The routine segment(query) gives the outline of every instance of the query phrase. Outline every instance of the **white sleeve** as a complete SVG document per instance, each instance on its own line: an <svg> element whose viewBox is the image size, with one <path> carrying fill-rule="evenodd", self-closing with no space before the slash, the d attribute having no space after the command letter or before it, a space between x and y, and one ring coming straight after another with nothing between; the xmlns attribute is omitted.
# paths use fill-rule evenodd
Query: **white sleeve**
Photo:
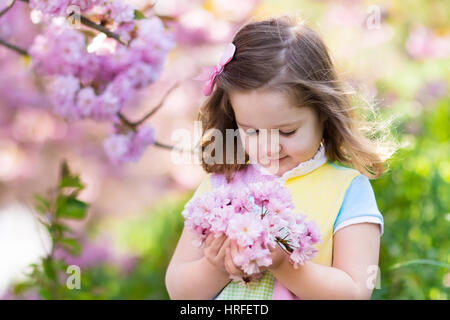
<svg viewBox="0 0 450 320"><path fill-rule="evenodd" d="M379 224L380 228L380 234L382 235L384 231L383 228L384 221L382 215L378 209L374 193L372 187L368 178L362 174L353 179L345 194L344 199L339 212L335 221L333 233L349 225L366 222Z"/></svg>

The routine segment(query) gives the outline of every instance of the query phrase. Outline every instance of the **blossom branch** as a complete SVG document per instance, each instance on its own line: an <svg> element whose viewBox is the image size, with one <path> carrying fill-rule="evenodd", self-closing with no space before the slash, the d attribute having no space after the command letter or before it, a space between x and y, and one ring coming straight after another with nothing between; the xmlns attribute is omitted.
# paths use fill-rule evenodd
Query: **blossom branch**
<svg viewBox="0 0 450 320"><path fill-rule="evenodd" d="M15 45L9 43L1 39L0 40L0 45L2 45L22 55L28 56L29 55L27 51L26 50Z"/></svg>
<svg viewBox="0 0 450 320"><path fill-rule="evenodd" d="M117 114L121 121L127 126L134 131L137 131L137 127L139 126L155 113L158 110L164 105L164 103L171 92L180 85L180 83L176 83L172 88L171 87L160 103L140 120L133 122L131 121L124 115L119 111ZM154 145L165 149L172 150L176 150L181 152L185 152L187 151L194 154L194 150L187 150L179 148L165 144L155 141Z"/></svg>
<svg viewBox="0 0 450 320"><path fill-rule="evenodd" d="M143 123L144 122L163 106L167 98L180 84L178 81L172 88L171 87L164 97L160 103L152 110L147 114L140 120L134 123L135 125L139 125Z"/></svg>
<svg viewBox="0 0 450 320"><path fill-rule="evenodd" d="M136 125L125 117L120 111L117 114L121 121L127 126L134 131L136 131Z"/></svg>
<svg viewBox="0 0 450 320"><path fill-rule="evenodd" d="M156 146L165 149L171 150L175 150L183 153L188 152L192 154L195 154L194 150L190 149L186 149L175 147L177 146L172 146L168 145L155 141L154 144Z"/></svg>
<svg viewBox="0 0 450 320"><path fill-rule="evenodd" d="M121 39L119 35L109 30L100 24L98 24L85 17L82 15L80 15L80 22L84 25L91 28L101 32L105 34L108 37L112 38L116 40L120 43L126 46L129 44L125 42ZM29 0L20 0L27 3L29 3ZM73 11L68 17L69 17L75 14Z"/></svg>
<svg viewBox="0 0 450 320"><path fill-rule="evenodd" d="M96 23L81 15L80 18L81 23L86 26L94 29L99 31L103 33L108 37L112 38L116 40L120 43L128 47L128 43L125 42L121 39L119 35L109 30L100 24L96 24Z"/></svg>
<svg viewBox="0 0 450 320"><path fill-rule="evenodd" d="M135 132L137 131L137 124L141 122L141 120L137 122L134 122L134 123L127 119L122 113L118 112L117 114L123 123L130 128ZM181 148L178 148L174 146L172 146L155 141L154 144L156 146L164 149L171 150L176 150L182 152L190 151L188 152L193 153L195 152L192 150L185 150Z"/></svg>
<svg viewBox="0 0 450 320"><path fill-rule="evenodd" d="M144 122L159 110L164 104L167 98L173 90L177 88L180 84L181 83L177 83L172 87L171 87L164 97L160 103L141 119L137 121L133 122L127 119L122 113L118 112L117 114L122 121L129 127L131 128L135 128L140 125Z"/></svg>
<svg viewBox="0 0 450 320"><path fill-rule="evenodd" d="M14 5L16 1L17 0L13 0L10 5L5 8L5 9L0 12L0 18L10 10Z"/></svg>
<svg viewBox="0 0 450 320"><path fill-rule="evenodd" d="M162 148L165 149L171 150L176 149L176 147L168 145L155 141L154 145Z"/></svg>

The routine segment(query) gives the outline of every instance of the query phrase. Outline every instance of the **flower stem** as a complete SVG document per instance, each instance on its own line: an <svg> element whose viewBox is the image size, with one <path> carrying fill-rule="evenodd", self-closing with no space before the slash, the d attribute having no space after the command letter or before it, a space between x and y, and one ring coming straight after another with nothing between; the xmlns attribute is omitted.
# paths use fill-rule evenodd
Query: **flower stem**
<svg viewBox="0 0 450 320"><path fill-rule="evenodd" d="M285 240L284 238L276 237L275 239L277 242L282 244L290 254L291 253L294 251L290 244L289 245L289 241Z"/></svg>
<svg viewBox="0 0 450 320"><path fill-rule="evenodd" d="M120 37L119 35L109 30L103 26L92 21L85 17L81 15L80 18L81 23L86 26L94 29L99 31L103 33L108 37L112 38L116 40L120 43L128 47L128 43L124 42Z"/></svg>

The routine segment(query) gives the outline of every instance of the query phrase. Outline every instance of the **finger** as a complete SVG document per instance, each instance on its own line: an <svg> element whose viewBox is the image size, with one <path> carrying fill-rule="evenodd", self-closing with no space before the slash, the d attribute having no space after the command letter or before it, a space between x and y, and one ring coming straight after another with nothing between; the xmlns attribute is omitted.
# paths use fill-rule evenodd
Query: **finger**
<svg viewBox="0 0 450 320"><path fill-rule="evenodd" d="M235 254L243 252L246 249L243 247L239 246L236 240L233 240L232 243L232 253Z"/></svg>
<svg viewBox="0 0 450 320"><path fill-rule="evenodd" d="M231 258L229 254L229 249L226 249L224 264L226 270L231 276L233 273L232 268L230 262Z"/></svg>
<svg viewBox="0 0 450 320"><path fill-rule="evenodd" d="M234 275L236 274L236 270L235 269L234 264L232 261L231 253L230 252L230 248L227 248L226 251L226 255L225 262L226 268L228 273Z"/></svg>
<svg viewBox="0 0 450 320"><path fill-rule="evenodd" d="M238 248L237 244L235 240L233 240L231 244L231 256L233 257L238 254Z"/></svg>
<svg viewBox="0 0 450 320"><path fill-rule="evenodd" d="M231 274L239 276L245 275L244 274L240 268L235 265L232 258L231 249L227 249L227 262L229 271L227 271Z"/></svg>
<svg viewBox="0 0 450 320"><path fill-rule="evenodd" d="M225 259L226 249L230 247L230 244L231 240L227 237L223 243L217 255L217 258L221 260Z"/></svg>
<svg viewBox="0 0 450 320"><path fill-rule="evenodd" d="M234 240L233 240L230 248L230 252L232 268L239 274L237 275L246 275L239 266L237 266L234 262L233 258L237 255L239 254L239 247L236 241Z"/></svg>
<svg viewBox="0 0 450 320"><path fill-rule="evenodd" d="M209 247L214 238L213 237L213 233L210 233L206 238L204 244L205 248Z"/></svg>
<svg viewBox="0 0 450 320"><path fill-rule="evenodd" d="M215 255L218 255L218 253L223 244L227 238L226 235L223 234L217 238L214 239L211 244L211 253Z"/></svg>
<svg viewBox="0 0 450 320"><path fill-rule="evenodd" d="M243 252L244 251L244 247L239 246L236 241L236 248L239 253Z"/></svg>

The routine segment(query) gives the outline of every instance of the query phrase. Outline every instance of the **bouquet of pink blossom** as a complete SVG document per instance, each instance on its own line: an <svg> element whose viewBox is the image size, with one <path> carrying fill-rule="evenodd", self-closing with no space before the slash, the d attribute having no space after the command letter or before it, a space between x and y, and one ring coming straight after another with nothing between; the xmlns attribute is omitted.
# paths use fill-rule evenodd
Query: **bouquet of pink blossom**
<svg viewBox="0 0 450 320"><path fill-rule="evenodd" d="M259 273L262 266L270 266L272 262L269 247L274 248L279 245L290 254L290 261L295 268L314 257L317 251L313 246L321 241L318 228L313 221L306 222L304 215L294 213L294 206L288 189L276 180L266 180L245 185L223 186L212 191L191 199L186 205L182 214L185 219L185 226L197 235L194 245L199 247L211 232L218 236L224 234L236 242L242 249L233 259L234 263L238 266L249 276Z"/></svg>

